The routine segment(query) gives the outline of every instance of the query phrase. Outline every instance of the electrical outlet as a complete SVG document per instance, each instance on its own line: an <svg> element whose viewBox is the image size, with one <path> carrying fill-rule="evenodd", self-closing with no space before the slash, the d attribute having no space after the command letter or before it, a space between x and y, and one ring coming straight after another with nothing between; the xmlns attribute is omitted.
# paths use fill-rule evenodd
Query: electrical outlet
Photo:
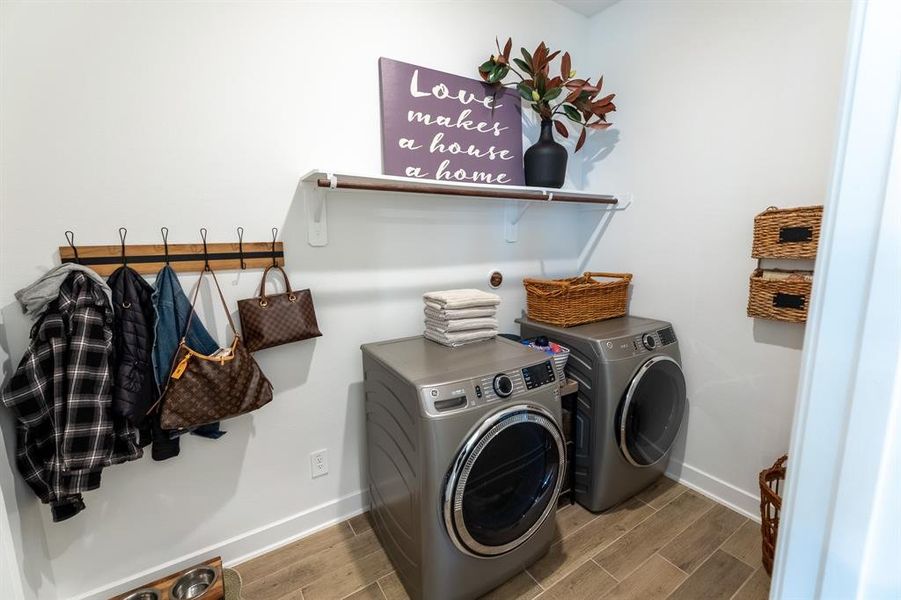
<svg viewBox="0 0 901 600"><path fill-rule="evenodd" d="M311 474L313 478L322 476L328 473L327 449L323 449L310 454L311 468Z"/></svg>

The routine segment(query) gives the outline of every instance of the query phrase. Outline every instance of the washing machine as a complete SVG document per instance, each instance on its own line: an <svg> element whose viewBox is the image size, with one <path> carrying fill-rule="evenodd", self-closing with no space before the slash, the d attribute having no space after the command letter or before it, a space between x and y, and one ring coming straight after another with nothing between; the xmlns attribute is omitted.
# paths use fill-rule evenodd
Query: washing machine
<svg viewBox="0 0 901 600"><path fill-rule="evenodd" d="M523 337L544 336L571 349L565 373L579 384L576 406L573 463L573 495L576 501L592 512L602 511L634 495L660 477L665 470L672 447L682 423L686 406L686 388L677 338L672 325L668 322L638 317L627 316L574 327L562 328L526 319L518 319Z"/></svg>
<svg viewBox="0 0 901 600"><path fill-rule="evenodd" d="M476 598L512 577L546 552L554 537L556 526L553 516L564 477L565 456L558 382L548 355L502 338L451 349L420 337L362 345L366 418L368 479L373 527L411 598L431 600L466 600Z"/></svg>

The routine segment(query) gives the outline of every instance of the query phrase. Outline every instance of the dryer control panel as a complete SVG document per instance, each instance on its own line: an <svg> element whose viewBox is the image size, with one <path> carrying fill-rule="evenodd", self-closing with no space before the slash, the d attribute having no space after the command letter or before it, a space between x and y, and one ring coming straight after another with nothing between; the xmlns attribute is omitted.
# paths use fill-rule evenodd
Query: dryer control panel
<svg viewBox="0 0 901 600"><path fill-rule="evenodd" d="M672 327L667 327L657 330L653 330L634 335L606 341L604 351L608 360L633 357L648 353L670 345L677 341L674 331Z"/></svg>

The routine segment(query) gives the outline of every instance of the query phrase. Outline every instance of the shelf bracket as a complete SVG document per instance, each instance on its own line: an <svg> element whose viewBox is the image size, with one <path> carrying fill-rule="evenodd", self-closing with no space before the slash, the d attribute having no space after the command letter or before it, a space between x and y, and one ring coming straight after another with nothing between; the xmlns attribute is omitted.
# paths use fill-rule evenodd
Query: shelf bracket
<svg viewBox="0 0 901 600"><path fill-rule="evenodd" d="M610 210L618 212L622 212L631 207L633 203L633 199L634 195L632 192L624 192L615 195L619 200L618 204L610 209Z"/></svg>
<svg viewBox="0 0 901 600"><path fill-rule="evenodd" d="M308 242L311 246L320 247L328 245L327 204L327 197L328 191L337 187L337 179L334 174L328 173L327 177L330 183L329 188L321 188L314 182L304 183L305 206L308 230Z"/></svg>
<svg viewBox="0 0 901 600"><path fill-rule="evenodd" d="M509 243L514 243L518 241L518 223L532 204L527 202L508 200L505 207L505 240Z"/></svg>

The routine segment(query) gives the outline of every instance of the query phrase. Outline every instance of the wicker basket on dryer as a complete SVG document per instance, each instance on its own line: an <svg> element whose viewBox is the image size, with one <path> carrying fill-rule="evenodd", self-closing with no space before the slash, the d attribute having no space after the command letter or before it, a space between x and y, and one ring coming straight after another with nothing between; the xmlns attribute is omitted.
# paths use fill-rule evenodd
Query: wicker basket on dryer
<svg viewBox="0 0 901 600"><path fill-rule="evenodd" d="M786 473L787 454L780 458L770 467L760 472L759 476L762 546L762 563L767 573L771 575L772 571L782 502L781 492Z"/></svg>
<svg viewBox="0 0 901 600"><path fill-rule="evenodd" d="M627 309L628 289L633 274L620 273L587 272L580 276L565 279L549 280L525 278L523 282L527 295L528 318L563 327L569 327L626 315ZM599 281L595 278L607 278L609 281Z"/></svg>

